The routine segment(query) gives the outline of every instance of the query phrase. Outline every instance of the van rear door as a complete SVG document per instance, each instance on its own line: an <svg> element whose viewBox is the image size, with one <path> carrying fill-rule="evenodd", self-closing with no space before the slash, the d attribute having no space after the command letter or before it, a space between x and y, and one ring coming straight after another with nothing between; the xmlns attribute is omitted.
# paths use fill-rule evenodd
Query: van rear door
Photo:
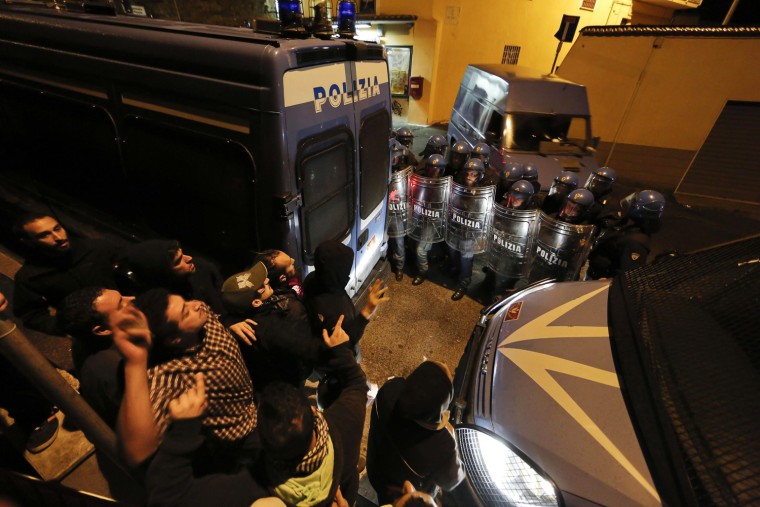
<svg viewBox="0 0 760 507"><path fill-rule="evenodd" d="M305 266L314 266L314 248L324 240L339 240L356 252L355 263L347 289L352 296L358 290L382 254L388 167L389 103L387 69L385 61L374 62L341 62L287 71L283 77L286 131L290 134L288 141L288 154L294 157L297 185L301 196L300 221L302 258Z"/></svg>

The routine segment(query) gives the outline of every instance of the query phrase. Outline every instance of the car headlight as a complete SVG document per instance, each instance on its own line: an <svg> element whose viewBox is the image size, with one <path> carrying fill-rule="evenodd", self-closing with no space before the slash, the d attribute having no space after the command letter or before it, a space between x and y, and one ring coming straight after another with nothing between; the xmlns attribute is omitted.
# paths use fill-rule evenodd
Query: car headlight
<svg viewBox="0 0 760 507"><path fill-rule="evenodd" d="M483 432L470 428L462 427L456 429L460 450L467 474L477 494L486 505L518 507L527 506L541 506L554 507L558 506L557 493L553 484L501 441Z"/></svg>

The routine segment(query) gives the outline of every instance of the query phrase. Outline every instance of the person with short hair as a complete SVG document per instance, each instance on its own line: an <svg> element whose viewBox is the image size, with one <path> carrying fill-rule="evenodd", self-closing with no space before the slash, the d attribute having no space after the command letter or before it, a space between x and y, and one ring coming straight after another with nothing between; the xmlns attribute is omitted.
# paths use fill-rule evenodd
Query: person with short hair
<svg viewBox="0 0 760 507"><path fill-rule="evenodd" d="M13 229L26 251L25 262L16 274L14 290L14 313L29 328L55 335L64 334L57 324L54 308L64 297L78 289L94 285L115 288L112 266L117 254L116 246L102 240L94 240L70 236L65 228L51 215L40 213L26 213L16 220Z"/></svg>
<svg viewBox="0 0 760 507"><path fill-rule="evenodd" d="M304 306L293 291L286 289L275 290L271 285L267 269L263 262L258 262L249 269L229 277L222 286L222 296L228 312L225 322L231 322L229 329L242 342L241 351L256 389L260 390L275 379L300 387L318 361L323 349L322 340L313 335Z"/></svg>
<svg viewBox="0 0 760 507"><path fill-rule="evenodd" d="M215 265L206 259L191 256L186 252L178 241L169 239L153 239L130 245L118 261L116 271L123 292L136 295L153 288L163 288L188 300L200 300L207 304L215 313L224 315L225 311L220 292L223 279Z"/></svg>
<svg viewBox="0 0 760 507"><path fill-rule="evenodd" d="M234 474L208 474L197 477L193 471L193 457L203 443L200 433L203 410L202 396L198 389L187 393L189 398L183 403L180 396L175 407L184 409L171 411L173 424L147 472L148 505L200 506L205 505L250 505L255 499L277 496L287 505L331 506L335 502L341 505L354 505L358 492L358 461L366 409L367 384L365 375L354 359L347 344L348 337L341 327L342 316L331 333L323 330L323 339L328 350L328 367L340 376L343 389L332 405L322 413L312 408L302 393L295 387L282 383L271 383L259 396L259 431L261 435L262 455L253 465Z"/></svg>
<svg viewBox="0 0 760 507"><path fill-rule="evenodd" d="M267 269L272 287L276 290L283 289L290 289L299 297L303 298L303 291L299 274L295 266L295 260L286 253L280 250L274 249L269 249L255 255L252 265L254 265L258 262L262 262Z"/></svg>

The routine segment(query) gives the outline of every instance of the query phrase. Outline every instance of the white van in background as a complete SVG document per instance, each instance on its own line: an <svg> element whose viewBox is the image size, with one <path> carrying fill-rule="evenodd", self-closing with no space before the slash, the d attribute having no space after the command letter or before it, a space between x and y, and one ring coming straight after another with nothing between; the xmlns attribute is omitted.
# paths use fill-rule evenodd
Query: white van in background
<svg viewBox="0 0 760 507"><path fill-rule="evenodd" d="M558 77L545 75L533 69L511 65L490 64L486 65L469 65L466 70L452 112L448 129L448 138L452 145L458 141L466 141L472 146L483 141L499 152L500 156L491 155L491 165L499 172L508 162L531 163L537 167L542 189L548 189L554 177L562 171L578 172L581 184L598 165L593 155L596 139L591 138L591 120L585 87Z"/></svg>

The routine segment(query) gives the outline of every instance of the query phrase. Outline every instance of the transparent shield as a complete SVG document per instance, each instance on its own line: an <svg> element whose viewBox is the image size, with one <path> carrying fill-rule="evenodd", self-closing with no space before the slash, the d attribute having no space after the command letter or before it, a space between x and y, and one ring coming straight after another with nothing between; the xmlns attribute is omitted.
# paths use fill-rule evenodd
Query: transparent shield
<svg viewBox="0 0 760 507"><path fill-rule="evenodd" d="M527 275L529 255L532 249L538 227L539 210L519 210L506 208L498 204L494 204L494 209L491 229L489 237L490 244L488 250L487 264L495 273L510 278L520 278Z"/></svg>
<svg viewBox="0 0 760 507"><path fill-rule="evenodd" d="M546 278L551 278L560 281L567 281L576 280L580 269L588 256L596 232L594 225L575 225L556 220L541 212L539 218L539 229L531 257L532 261L530 269L529 281L535 281Z"/></svg>
<svg viewBox="0 0 760 507"><path fill-rule="evenodd" d="M481 187L468 187L453 183L449 201L448 214L448 225L446 233L446 243L452 248L460 252L477 254L486 251L489 241L489 229L493 210L495 187L491 186Z"/></svg>
<svg viewBox="0 0 760 507"><path fill-rule="evenodd" d="M403 170L393 173L390 182L388 192L388 209L387 218L388 224L387 233L390 238L402 237L407 235L408 231L408 206L409 198L408 196L409 178L412 171L410 167Z"/></svg>
<svg viewBox="0 0 760 507"><path fill-rule="evenodd" d="M428 178L415 174L411 174L409 182L409 213L408 236L418 241L433 243L445 241L447 209L451 184L451 178Z"/></svg>

